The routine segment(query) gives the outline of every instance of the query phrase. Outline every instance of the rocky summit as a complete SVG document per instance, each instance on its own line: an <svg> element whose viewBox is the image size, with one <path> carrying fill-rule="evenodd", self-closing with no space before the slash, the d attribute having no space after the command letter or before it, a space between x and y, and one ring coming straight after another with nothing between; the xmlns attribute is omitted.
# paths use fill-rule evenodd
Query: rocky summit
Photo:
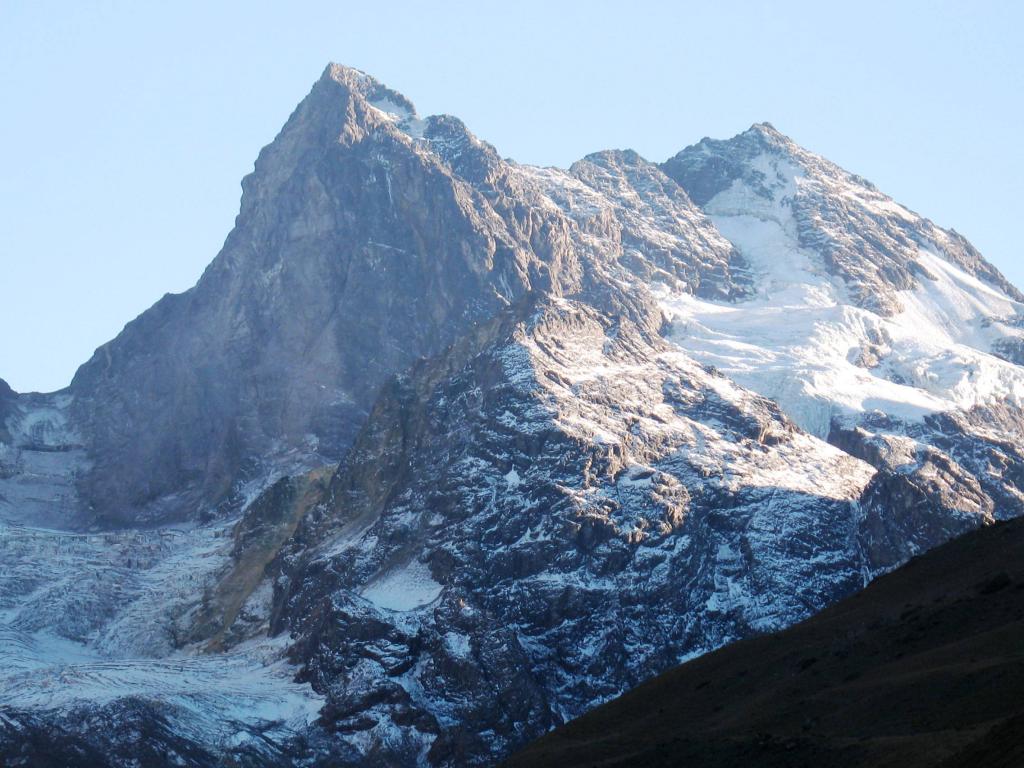
<svg viewBox="0 0 1024 768"><path fill-rule="evenodd" d="M599 151L562 170L507 161L453 116L420 117L410 100L357 70L331 64L243 180L240 212L224 246L192 290L165 297L94 354L60 392L19 394L0 384L0 762L12 765L282 765L445 766L489 764L680 662L746 637L784 629L866 586L873 578L964 532L1024 513L1024 296L968 243L762 123L728 140L705 139L660 164L628 151Z"/></svg>

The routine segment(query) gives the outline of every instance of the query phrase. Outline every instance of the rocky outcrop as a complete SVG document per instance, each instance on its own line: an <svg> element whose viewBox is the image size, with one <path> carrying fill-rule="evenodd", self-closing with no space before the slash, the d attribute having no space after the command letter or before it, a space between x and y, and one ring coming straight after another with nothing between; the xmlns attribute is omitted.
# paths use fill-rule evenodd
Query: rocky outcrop
<svg viewBox="0 0 1024 768"><path fill-rule="evenodd" d="M325 466L297 477L286 476L273 484L250 505L234 528L231 560L204 595L196 614L187 619L188 643L204 643L207 651L218 651L267 630L267 616L246 610L246 605L265 578L267 566L277 557L281 547L292 535L306 513L324 498L332 471Z"/></svg>

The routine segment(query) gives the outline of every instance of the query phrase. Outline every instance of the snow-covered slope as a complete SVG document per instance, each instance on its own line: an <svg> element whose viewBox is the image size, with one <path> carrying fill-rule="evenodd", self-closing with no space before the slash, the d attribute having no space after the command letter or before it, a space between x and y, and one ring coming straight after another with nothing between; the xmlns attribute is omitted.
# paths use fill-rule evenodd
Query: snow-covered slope
<svg viewBox="0 0 1024 768"><path fill-rule="evenodd" d="M660 291L677 343L741 383L777 401L803 428L826 439L835 419L877 410L900 419L920 420L926 413L1006 402L1018 406L1024 393L1024 370L994 354L1018 344L1024 333L1016 324L1024 309L1020 295L1000 280L988 283L965 269L964 261L950 246L954 237L875 191L870 185L807 153L762 125L732 141L739 147L751 136L761 141L758 151L745 159L747 174L736 177L702 205L718 230L736 246L751 269L755 296L736 302L714 302L666 287ZM903 241L879 271L867 257L839 262L832 252L844 234L835 230L835 205L856 213L857 237L879 243ZM688 164L679 181L686 187L716 155L702 144L680 154L675 162ZM893 264L910 277L894 285L877 274ZM740 149L726 150L716 146L723 155L743 154ZM826 210L829 215L811 215L814 210Z"/></svg>
<svg viewBox="0 0 1024 768"><path fill-rule="evenodd" d="M296 670L283 659L286 638L258 638L222 654L208 655L176 643L208 586L229 557L231 541L224 524L192 528L78 534L63 530L31 528L0 520L0 719L10 735L42 715L68 724L100 708L115 720L119 709L136 702L151 702L182 740L203 745L226 745L240 749L286 741L314 721L323 701L309 687L292 681Z"/></svg>
<svg viewBox="0 0 1024 768"><path fill-rule="evenodd" d="M744 636L789 626L918 553L976 526L1024 512L1024 298L962 238L901 207L868 184L761 124L729 141L705 140L659 166L627 151L596 152L565 170L513 164L451 116L419 117L409 100L357 71L332 64L256 163L234 232L194 290L160 301L84 365L69 390L49 395L0 394L0 760L42 760L42 742L63 760L115 765L458 765L490 763L531 738L680 661Z"/></svg>

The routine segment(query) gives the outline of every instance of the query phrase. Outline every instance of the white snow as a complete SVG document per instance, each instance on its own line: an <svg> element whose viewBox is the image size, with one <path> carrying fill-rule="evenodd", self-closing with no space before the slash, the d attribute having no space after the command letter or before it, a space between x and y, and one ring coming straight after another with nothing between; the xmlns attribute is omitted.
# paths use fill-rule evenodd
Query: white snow
<svg viewBox="0 0 1024 768"><path fill-rule="evenodd" d="M802 182L801 171L775 160L770 173L779 170L787 181L767 200L738 181L708 203L707 210L717 227L741 251L753 270L756 296L737 303L707 301L656 285L663 309L672 323L671 339L704 363L713 365L743 386L776 401L795 422L815 436L826 437L833 418L876 410L907 420L917 420L930 413L1004 400L1019 404L1024 398L1024 370L989 353L993 340L1021 333L1003 323L982 323L984 317L1012 317L1023 307L939 256L937 249L921 247L917 260L935 279L922 278L917 289L898 293L904 311L887 318L851 304L841 281L828 275L816 254L800 247L789 202ZM878 365L863 364L864 352L875 354Z"/></svg>
<svg viewBox="0 0 1024 768"><path fill-rule="evenodd" d="M70 395L22 395L5 425L12 439L0 447L0 702L14 709L48 710L105 704L133 696L156 700L167 706L176 728L210 746L244 741L261 729L288 733L313 721L324 701L307 685L293 682L295 670L284 660L281 640L262 638L236 647L229 652L208 656L193 648L178 648L174 638L231 557L233 519L203 526L189 525L83 534L64 529L73 522L77 505L75 475L88 468L87 457L67 417ZM273 473L241 489L248 502L273 479ZM300 459L287 450L279 457L281 472Z"/></svg>
<svg viewBox="0 0 1024 768"><path fill-rule="evenodd" d="M444 636L446 648L454 657L466 658L471 656L471 641L469 636L464 634L448 631Z"/></svg>
<svg viewBox="0 0 1024 768"><path fill-rule="evenodd" d="M228 736L248 736L239 726L261 726L272 722L287 730L296 730L314 721L324 701L307 685L293 682L295 670L281 659L281 648L272 641L250 644L232 652L213 655L178 654L162 659L147 658L110 660L92 648L42 632L29 635L3 630L0 634L3 662L0 666L0 699L11 708L29 710L57 710L84 703L102 705L128 696L156 699L175 708L182 727L199 735L206 743L214 743Z"/></svg>
<svg viewBox="0 0 1024 768"><path fill-rule="evenodd" d="M403 566L379 575L365 586L360 593L362 597L379 607L389 611L404 612L415 610L431 603L439 597L443 587L434 580L427 565L417 560L413 560Z"/></svg>
<svg viewBox="0 0 1024 768"><path fill-rule="evenodd" d="M396 125L399 129L415 139L422 139L427 125L426 121L418 118L412 111L386 97L382 97L368 102L370 106Z"/></svg>
<svg viewBox="0 0 1024 768"><path fill-rule="evenodd" d="M307 685L293 682L296 670L283 659L286 640L264 638L243 643L226 653L207 655L194 648L175 649L171 635L177 617L184 616L200 602L205 588L227 560L232 545L231 522L216 525L86 534L0 523L0 702L16 709L39 710L61 709L76 705L100 705L129 697L150 698L171 706L177 728L210 745L250 738L250 733L272 722L271 731L291 731L311 723L324 701Z"/></svg>
<svg viewBox="0 0 1024 768"><path fill-rule="evenodd" d="M401 120L408 119L414 115L405 107L397 103L386 97L382 97L368 102L372 107L378 110Z"/></svg>

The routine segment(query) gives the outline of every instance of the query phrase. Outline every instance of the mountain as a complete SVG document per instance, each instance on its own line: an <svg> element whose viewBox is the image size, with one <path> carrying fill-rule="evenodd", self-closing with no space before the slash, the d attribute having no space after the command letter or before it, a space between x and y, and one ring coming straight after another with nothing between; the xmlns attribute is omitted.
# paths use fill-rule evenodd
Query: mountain
<svg viewBox="0 0 1024 768"><path fill-rule="evenodd" d="M260 153L254 172L244 180L240 213L223 249L193 289L179 296L168 296L129 325L80 369L71 384L72 418L86 434L95 465L80 486L83 501L105 522L161 521L191 516L194 509L227 501L239 480L266 474L275 464L300 470L339 459L366 414L381 383L423 355L437 353L470 324L487 317L531 287L530 272L541 265L473 189L445 169L437 157L419 150L415 142L380 105L403 112L412 109L404 98L354 70L330 66L289 119L275 141Z"/></svg>
<svg viewBox="0 0 1024 768"><path fill-rule="evenodd" d="M974 532L919 557L847 599L789 630L736 643L661 675L537 741L503 764L509 766L673 766L692 762L703 766L949 766L1015 766L1024 761L1024 707L1018 694L1024 681L1020 652L1024 638L1024 521L1015 520Z"/></svg>
<svg viewBox="0 0 1024 768"><path fill-rule="evenodd" d="M925 550L1024 510L1022 311L1021 295L958 234L941 229L762 123L728 141L703 140L659 166L630 151L601 151L561 170L507 161L452 116L419 117L410 101L357 70L330 65L243 182L242 208L224 248L191 291L162 299L83 365L67 390L50 394L1 394L0 517L6 578L0 584L0 756L38 759L37 743L64 759L210 764L485 765L688 658L805 620Z"/></svg>

